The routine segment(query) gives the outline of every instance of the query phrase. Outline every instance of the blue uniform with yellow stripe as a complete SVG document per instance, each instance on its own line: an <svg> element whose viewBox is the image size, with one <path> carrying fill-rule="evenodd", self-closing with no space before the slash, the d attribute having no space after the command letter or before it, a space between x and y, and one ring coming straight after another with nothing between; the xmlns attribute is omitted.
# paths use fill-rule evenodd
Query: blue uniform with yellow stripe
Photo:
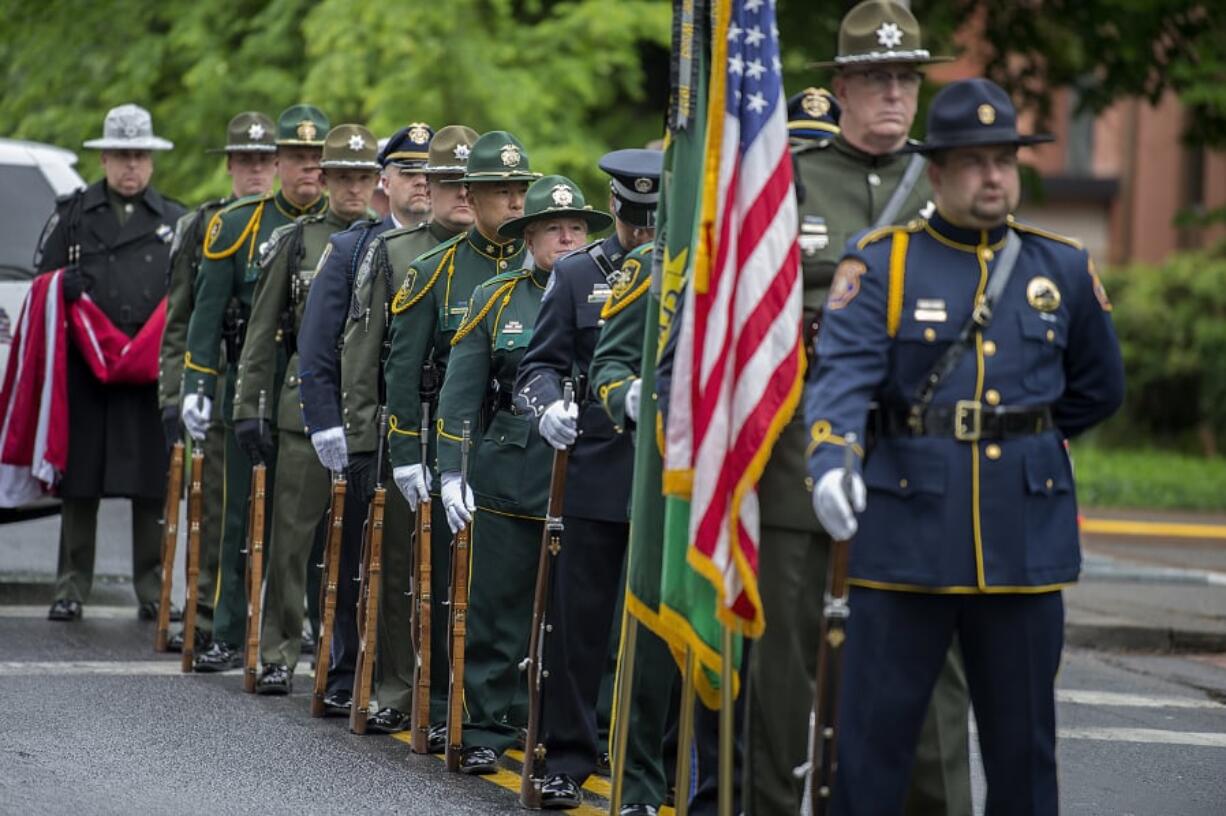
<svg viewBox="0 0 1226 816"><path fill-rule="evenodd" d="M1039 814L1057 812L1054 682L1063 643L1063 588L1077 579L1080 563L1075 492L1065 441L1109 417L1123 401L1124 374L1107 298L1089 256L1077 242L1013 222L988 231L959 228L938 214L902 227L887 227L852 240L835 274L817 346L818 369L806 389L805 412L810 431L808 466L813 479L844 465L849 431L866 441L862 470L869 498L851 549L849 614L843 669L834 813L900 813L923 715L953 637L961 646L988 781L987 812ZM985 330L971 333L972 344L937 386L922 420L912 418L920 388L945 350L956 341L999 266L1009 228L1020 238L1019 256Z"/></svg>

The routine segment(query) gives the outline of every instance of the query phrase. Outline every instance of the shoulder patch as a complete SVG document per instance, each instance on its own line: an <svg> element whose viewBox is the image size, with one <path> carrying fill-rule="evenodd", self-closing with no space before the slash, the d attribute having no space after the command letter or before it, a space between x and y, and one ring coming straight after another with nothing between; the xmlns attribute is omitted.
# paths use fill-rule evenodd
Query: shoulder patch
<svg viewBox="0 0 1226 816"><path fill-rule="evenodd" d="M281 226L274 230L269 236L257 249L259 256L259 266L263 269L269 268L284 240L292 230L298 228L296 223Z"/></svg>
<svg viewBox="0 0 1226 816"><path fill-rule="evenodd" d="M1111 312L1113 308L1101 279L1097 271L1096 266L1092 258L1088 260L1087 270L1092 280L1093 292L1101 307L1104 311Z"/></svg>
<svg viewBox="0 0 1226 816"><path fill-rule="evenodd" d="M829 292L825 308L833 311L842 309L852 302L860 291L860 279L868 270L867 266L860 258L849 257L842 260L837 267Z"/></svg>
<svg viewBox="0 0 1226 816"><path fill-rule="evenodd" d="M407 310L424 298L447 268L454 265L454 258L458 242L454 238L419 257L407 270L405 279L392 300L391 309L392 315L397 315ZM418 263L427 260L434 263L435 267L424 284L417 291L413 290L420 278L421 271L418 267Z"/></svg>

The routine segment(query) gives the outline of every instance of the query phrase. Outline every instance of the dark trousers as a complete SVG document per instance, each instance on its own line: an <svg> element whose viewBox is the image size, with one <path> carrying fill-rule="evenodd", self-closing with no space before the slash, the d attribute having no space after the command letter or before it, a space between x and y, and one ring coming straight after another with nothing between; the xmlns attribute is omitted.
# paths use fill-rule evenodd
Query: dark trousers
<svg viewBox="0 0 1226 816"><path fill-rule="evenodd" d="M1054 682L1063 645L1064 606L1061 592L1021 595L936 595L856 588L851 591L839 716L838 771L834 789L835 814L897 814L902 811L916 748L928 704L955 634L959 641L977 724L987 783L987 814L1052 814L1058 812L1055 742Z"/></svg>
<svg viewBox="0 0 1226 816"><path fill-rule="evenodd" d="M63 498L61 509L61 526L55 597L84 603L88 601L92 585L95 563L97 520L100 498ZM160 562L163 501L156 499L132 498L131 502L132 522L132 568L134 589L139 603L158 602L161 583Z"/></svg>
<svg viewBox="0 0 1226 816"><path fill-rule="evenodd" d="M697 781L688 812L693 816L713 816L718 815L720 711L707 708L700 700L695 700L694 726L695 768L697 772ZM741 813L741 787L743 771L744 735L744 713L747 694L742 686L741 693L737 695L734 705L733 780L733 813ZM747 666L753 641L745 639L741 666Z"/></svg>
<svg viewBox="0 0 1226 816"><path fill-rule="evenodd" d="M598 702L608 665L610 635L614 630L618 602L625 588L622 574L629 524L565 517L562 545L553 565L547 620L552 629L543 646L544 660L548 673L542 695L544 702L542 724L549 773L567 774L580 785L596 771L598 754L602 750L598 716Z"/></svg>

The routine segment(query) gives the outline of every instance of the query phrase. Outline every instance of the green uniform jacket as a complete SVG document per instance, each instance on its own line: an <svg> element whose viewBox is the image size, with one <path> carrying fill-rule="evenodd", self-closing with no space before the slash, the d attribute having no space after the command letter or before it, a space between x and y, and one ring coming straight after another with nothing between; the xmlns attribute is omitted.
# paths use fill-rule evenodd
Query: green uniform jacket
<svg viewBox="0 0 1226 816"><path fill-rule="evenodd" d="M255 285L260 275L261 250L275 228L291 223L299 215L321 212L328 204L322 197L303 210L293 206L279 193L240 199L214 215L206 231L203 246L204 257L195 281L195 302L188 325L183 384L185 393L195 393L202 382L204 394L213 394L216 378L220 371L222 332L228 306L236 300L239 319L246 320L250 311Z"/></svg>
<svg viewBox="0 0 1226 816"><path fill-rule="evenodd" d="M534 414L516 414L511 405L519 363L528 347L550 273L537 268L515 270L494 277L474 289L463 324L452 340L452 352L439 400L438 433L438 471L460 471L462 427L465 420L481 439L470 462L469 479L479 506L495 512L543 519L546 511L553 449L538 435Z"/></svg>
<svg viewBox="0 0 1226 816"><path fill-rule="evenodd" d="M616 430L620 433L634 424L625 414L625 399L629 385L639 378L642 358L645 322L648 302L647 296L652 265L650 255L652 246L648 244L637 248L626 256L622 269L634 269L632 274L619 280L600 314L604 323L589 371L590 385L614 423ZM638 263L629 266L625 262L633 259Z"/></svg>
<svg viewBox="0 0 1226 816"><path fill-rule="evenodd" d="M194 301L194 287L202 256L202 245L205 228L215 213L229 204L234 199L219 199L205 203L181 217L177 223L169 261L166 321L159 354L158 397L159 408L180 405L184 354L186 350L188 324ZM224 370L225 361L223 353L217 370Z"/></svg>
<svg viewBox="0 0 1226 816"><path fill-rule="evenodd" d="M238 362L233 411L234 420L260 418L259 396L262 391L270 400L276 386L278 346L289 356L278 402L276 424L278 429L310 434L303 419L299 395L299 374L295 338L300 328L308 290L333 233L347 229L351 222L329 209L323 213L305 216L274 231L259 262L262 270L256 285L243 349Z"/></svg>
<svg viewBox="0 0 1226 816"><path fill-rule="evenodd" d="M383 348L387 338L392 293L402 288L411 265L418 257L454 236L439 225L433 223L390 230L372 240L357 272L348 320L344 331L341 355L341 402L348 448L352 452L371 452L377 449L377 412L380 401L380 384Z"/></svg>
<svg viewBox="0 0 1226 816"><path fill-rule="evenodd" d="M800 208L800 234L805 310L820 310L847 242L857 233L873 225L901 181L912 156L906 155L872 156L853 147L840 135L828 141L807 145L795 151L798 185L804 192ZM821 532L811 505L812 483L806 472L805 454L808 438L802 411L798 410L779 436L758 487L763 525L812 532ZM931 189L926 174L922 172L896 217L902 223L917 217L929 204Z"/></svg>
<svg viewBox="0 0 1226 816"><path fill-rule="evenodd" d="M439 383L445 374L451 349L451 339L461 325L468 310L468 296L479 285L500 274L519 267L523 244L520 240L499 244L489 241L474 226L464 234L456 236L416 259L411 265L391 304L390 351L384 368L389 416L389 448L393 467L421 463L420 441L421 405L425 393L428 402L432 397L429 387L423 389L423 368L429 362L433 364Z"/></svg>

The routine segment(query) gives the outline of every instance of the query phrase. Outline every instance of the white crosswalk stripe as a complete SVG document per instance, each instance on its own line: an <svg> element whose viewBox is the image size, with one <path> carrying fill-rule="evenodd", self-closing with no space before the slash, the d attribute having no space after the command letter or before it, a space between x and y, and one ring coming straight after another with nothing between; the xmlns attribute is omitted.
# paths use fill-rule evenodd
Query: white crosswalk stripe
<svg viewBox="0 0 1226 816"><path fill-rule="evenodd" d="M1120 707L1153 708L1191 708L1226 709L1226 705L1207 698L1160 696L1087 690L1058 689L1056 695L1057 702L1069 704Z"/></svg>

